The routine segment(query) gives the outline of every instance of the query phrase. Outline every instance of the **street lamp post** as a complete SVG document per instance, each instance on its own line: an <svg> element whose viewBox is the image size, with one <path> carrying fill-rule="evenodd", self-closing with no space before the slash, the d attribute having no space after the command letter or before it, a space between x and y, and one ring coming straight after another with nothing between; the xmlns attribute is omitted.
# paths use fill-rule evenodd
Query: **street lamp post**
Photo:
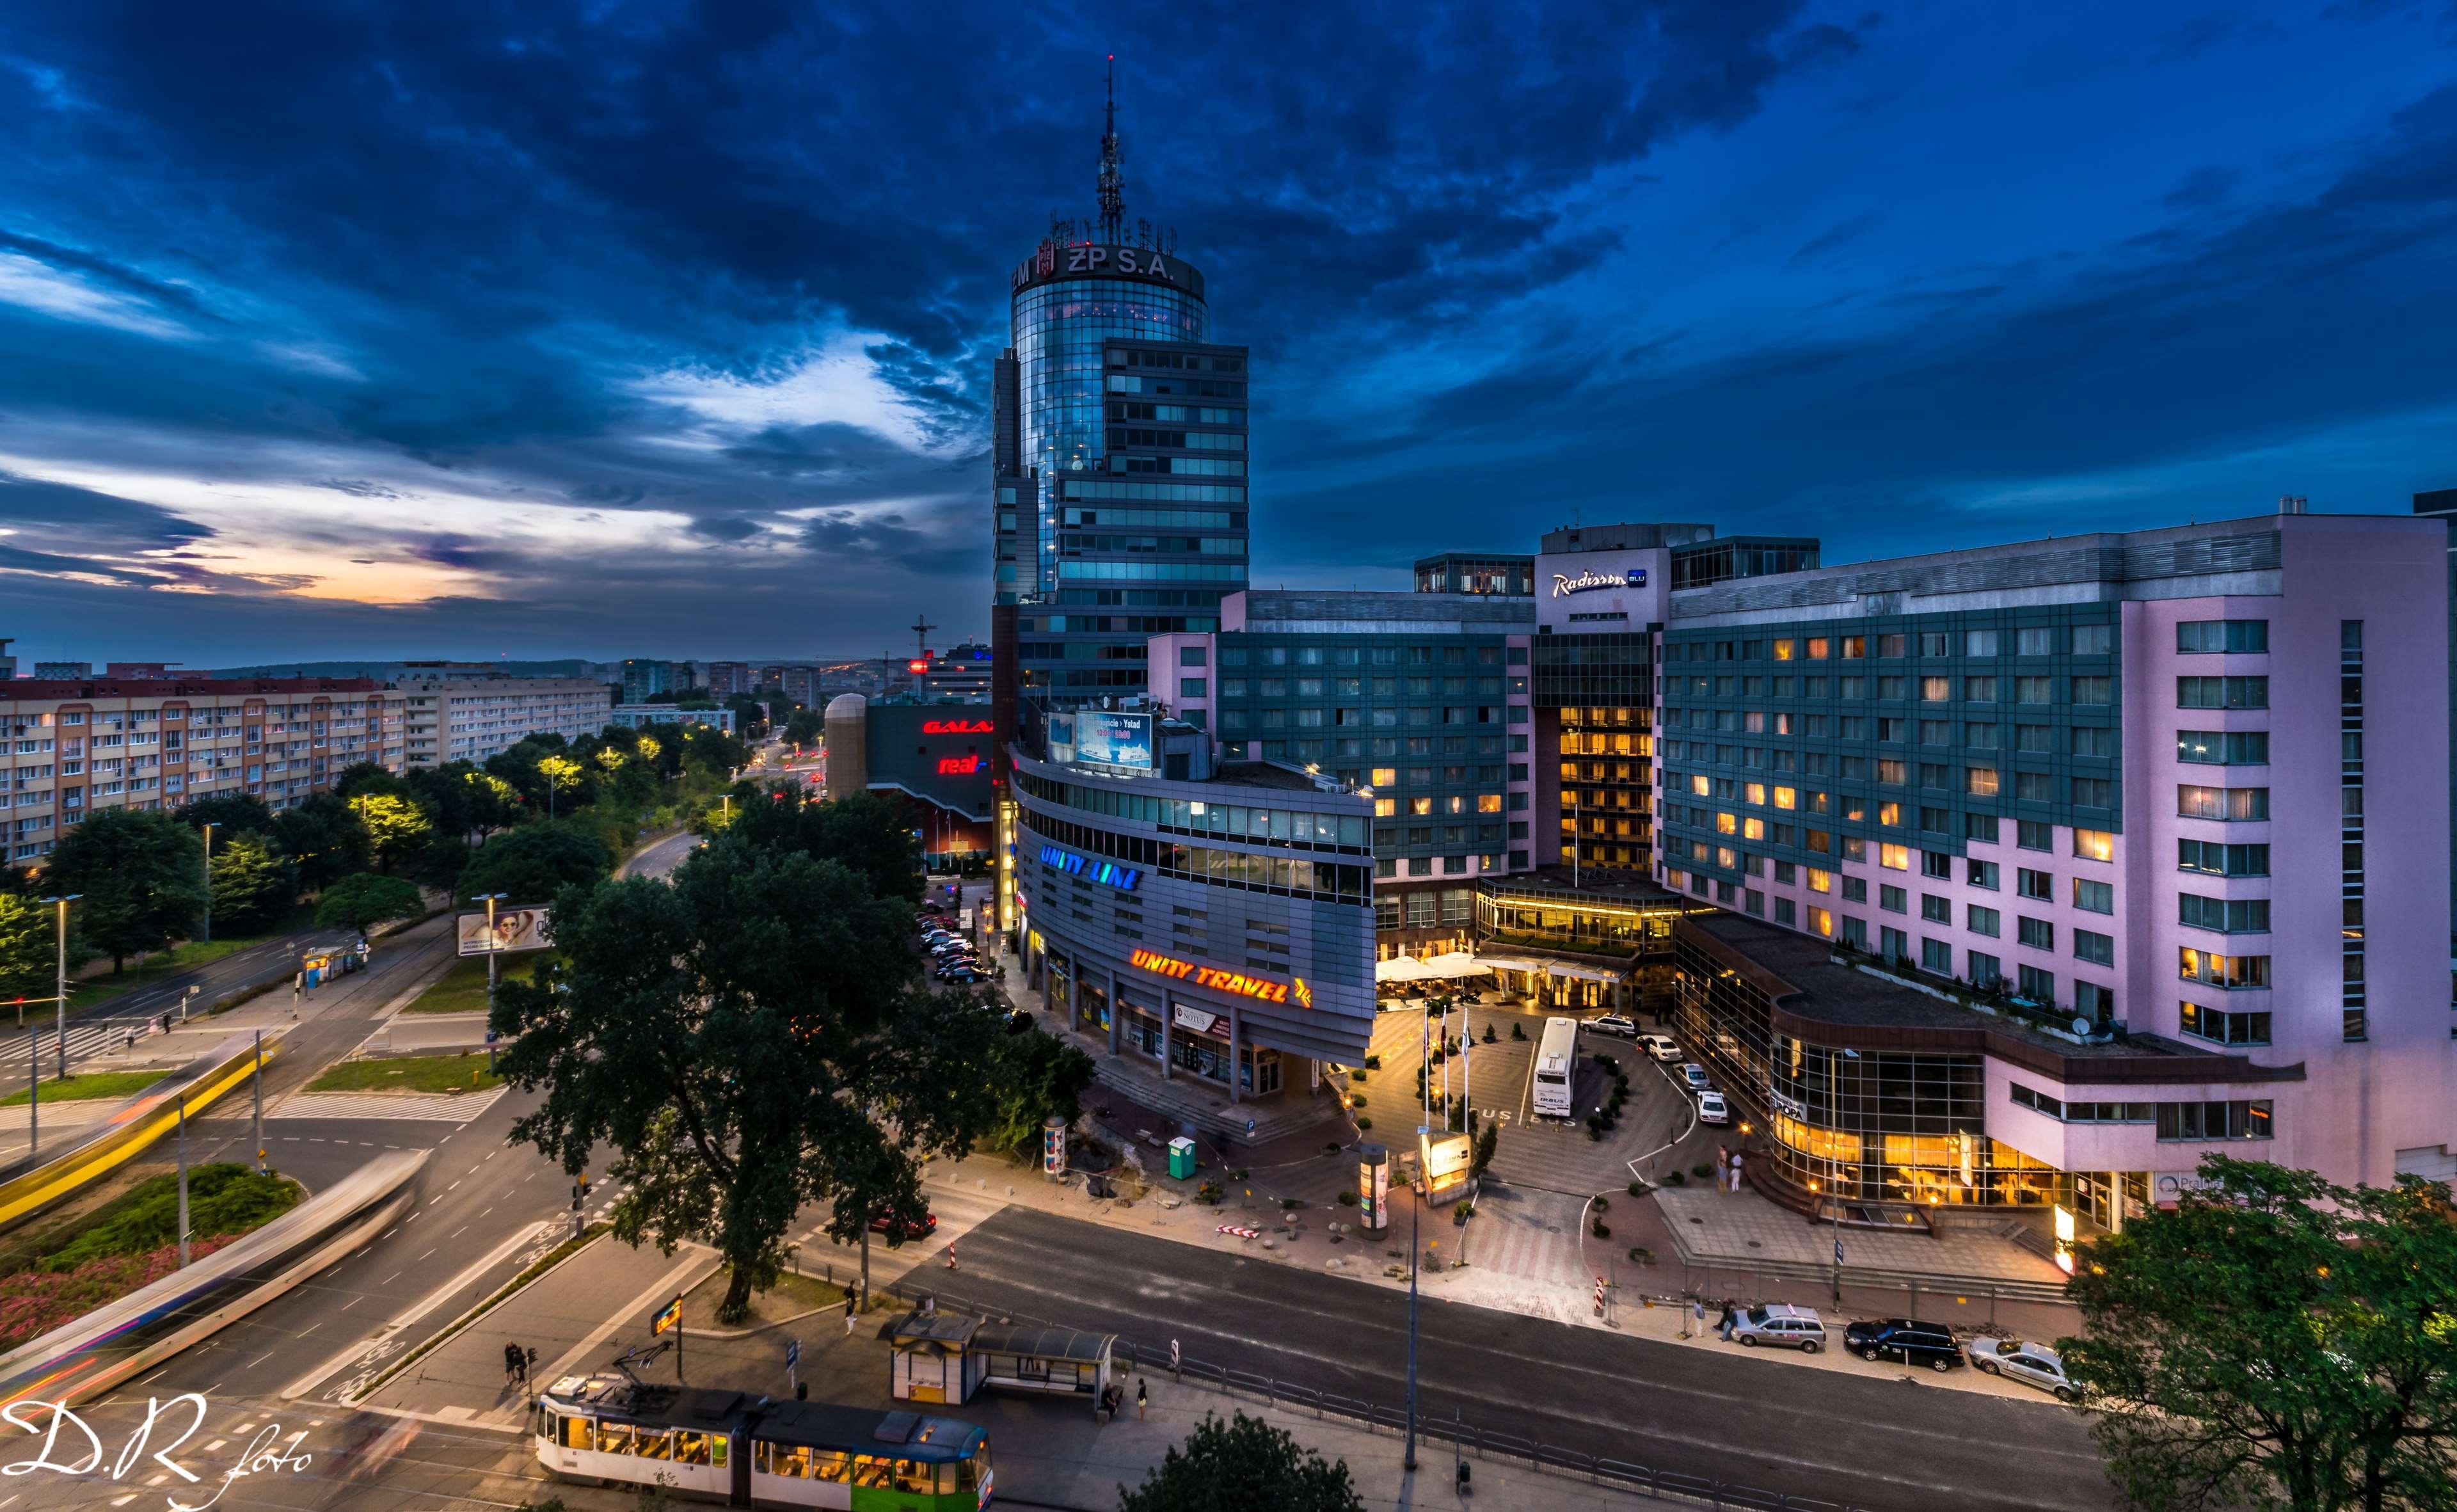
<svg viewBox="0 0 2457 1512"><path fill-rule="evenodd" d="M1412 1226L1409 1266L1410 1276L1407 1426L1403 1468L1413 1472L1416 1467L1417 1357L1418 1343L1418 1280L1421 1212L1425 1198L1422 1191L1412 1192ZM1422 1158L1425 1137L1430 1131L1430 1119L1420 1113L1418 1176L1419 1184L1425 1180ZM1420 1027L1420 1058L1425 1054L1431 1013L1427 1014Z"/></svg>
<svg viewBox="0 0 2457 1512"><path fill-rule="evenodd" d="M475 896L470 901L485 902L487 915L487 950L488 971L487 1005L490 1038L490 1071L493 1064L493 1052L491 1046L492 1016L494 1012L498 973L499 942L495 931L496 904L509 897L506 894L495 893Z"/></svg>
<svg viewBox="0 0 2457 1512"><path fill-rule="evenodd" d="M40 901L57 906L57 963L56 980L57 1029L55 1079L66 1079L66 1051L65 1014L69 991L66 948L66 934L69 903L81 898L81 894L54 895Z"/></svg>
<svg viewBox="0 0 2457 1512"><path fill-rule="evenodd" d="M205 890L202 921L198 934L199 942L210 943L212 939L211 886L211 873L210 869L212 835L216 826L209 822L202 825L204 852L204 873Z"/></svg>

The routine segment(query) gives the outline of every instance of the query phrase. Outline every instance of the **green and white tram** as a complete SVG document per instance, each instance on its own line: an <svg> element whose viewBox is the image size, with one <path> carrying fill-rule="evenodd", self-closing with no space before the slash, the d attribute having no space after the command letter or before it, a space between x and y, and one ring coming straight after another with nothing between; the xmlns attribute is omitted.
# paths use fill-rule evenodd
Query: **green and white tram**
<svg viewBox="0 0 2457 1512"><path fill-rule="evenodd" d="M613 1485L663 1486L671 1493L741 1506L836 1508L859 1512L979 1512L992 1503L993 1475L987 1435L979 1426L953 1419L772 1398L721 1390L636 1384L620 1374L565 1377L541 1395L535 1407L534 1440L540 1464L555 1478Z"/></svg>

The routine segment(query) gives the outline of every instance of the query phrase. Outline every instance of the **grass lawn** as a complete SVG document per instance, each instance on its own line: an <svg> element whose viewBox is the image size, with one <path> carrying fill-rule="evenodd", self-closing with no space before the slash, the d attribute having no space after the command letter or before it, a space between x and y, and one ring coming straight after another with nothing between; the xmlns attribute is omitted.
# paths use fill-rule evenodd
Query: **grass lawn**
<svg viewBox="0 0 2457 1512"><path fill-rule="evenodd" d="M781 1274L769 1291L753 1293L749 1315L742 1322L724 1326L745 1330L765 1327L821 1309L835 1309L840 1317L846 1293L842 1288L790 1272ZM698 1330L717 1328L713 1311L731 1284L731 1270L722 1268L692 1291L685 1298L684 1327ZM873 1298L875 1305L883 1294L874 1287Z"/></svg>
<svg viewBox="0 0 2457 1512"><path fill-rule="evenodd" d="M376 1091L457 1092L490 1088L501 1084L498 1078L488 1073L483 1054L463 1054L345 1061L332 1067L308 1085L307 1091Z"/></svg>
<svg viewBox="0 0 2457 1512"><path fill-rule="evenodd" d="M403 1011L416 1014L484 1013L486 1008L486 960L484 956L461 959ZM529 973L552 958L552 952L517 955L504 962L500 974L500 981L526 980Z"/></svg>
<svg viewBox="0 0 2457 1512"><path fill-rule="evenodd" d="M45 1105L65 1101L127 1098L144 1090L166 1073L160 1070L133 1070L90 1072L72 1076L64 1081L46 1081L42 1087L42 1100ZM0 1100L0 1107L23 1106L29 1102L29 1092L21 1090Z"/></svg>

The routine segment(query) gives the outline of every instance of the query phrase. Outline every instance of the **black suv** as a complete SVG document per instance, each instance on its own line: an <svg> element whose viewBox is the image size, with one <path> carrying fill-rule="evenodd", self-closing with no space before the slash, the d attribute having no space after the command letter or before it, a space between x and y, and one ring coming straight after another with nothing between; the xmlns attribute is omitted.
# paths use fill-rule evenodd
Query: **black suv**
<svg viewBox="0 0 2457 1512"><path fill-rule="evenodd" d="M1911 1319L1851 1322L1845 1331L1846 1348L1870 1361L1896 1358L1914 1365L1924 1364L1942 1373L1966 1361L1962 1351L1946 1326Z"/></svg>

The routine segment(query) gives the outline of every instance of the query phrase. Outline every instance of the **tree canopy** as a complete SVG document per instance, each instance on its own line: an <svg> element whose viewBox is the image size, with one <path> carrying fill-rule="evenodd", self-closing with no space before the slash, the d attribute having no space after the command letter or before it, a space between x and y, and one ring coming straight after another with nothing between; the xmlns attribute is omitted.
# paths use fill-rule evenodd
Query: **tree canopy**
<svg viewBox="0 0 2457 1512"><path fill-rule="evenodd" d="M1119 1512L1247 1512L1257 1507L1278 1512L1364 1512L1365 1504L1352 1484L1345 1460L1327 1463L1318 1452L1305 1449L1286 1431L1238 1411L1228 1423L1209 1413L1182 1444L1170 1448L1136 1489L1120 1488Z"/></svg>
<svg viewBox="0 0 2457 1512"><path fill-rule="evenodd" d="M387 921L418 918L424 913L424 901L417 885L409 880L359 872L326 887L319 900L315 915L316 927L326 929L355 929L362 932Z"/></svg>
<svg viewBox="0 0 2457 1512"><path fill-rule="evenodd" d="M862 874L875 894L919 903L926 885L919 843L897 803L866 794L816 804L795 801L789 793L785 798L745 803L728 831L747 843L828 857Z"/></svg>
<svg viewBox="0 0 2457 1512"><path fill-rule="evenodd" d="M15 892L0 892L0 997L51 997L56 980L59 945L55 907ZM94 955L72 923L68 940L68 967L72 972Z"/></svg>
<svg viewBox="0 0 2457 1512"><path fill-rule="evenodd" d="M75 907L79 929L114 961L114 972L124 968L126 957L158 949L195 931L207 899L200 835L168 812L120 810L98 811L66 833L52 854L47 874L58 893L84 895Z"/></svg>
<svg viewBox="0 0 2457 1512"><path fill-rule="evenodd" d="M217 836L209 860L213 923L226 935L243 935L264 929L283 920L298 897L298 869L263 834L241 831Z"/></svg>
<svg viewBox="0 0 2457 1512"><path fill-rule="evenodd" d="M908 945L910 905L873 889L867 872L816 847L758 843L729 832L692 854L668 882L635 878L565 888L553 901L552 937L563 959L529 983L506 983L492 1023L509 1043L498 1062L506 1080L547 1096L513 1131L578 1174L602 1146L611 1146L626 1191L613 1212L617 1235L671 1248L689 1238L710 1243L725 1255L733 1276L719 1316L738 1319L754 1286L774 1281L792 1215L807 1201L836 1202L834 1231L854 1239L876 1211L919 1216L921 1161L969 1150L990 1118L989 1067L1002 1019L973 994L926 991Z"/></svg>
<svg viewBox="0 0 2457 1512"><path fill-rule="evenodd" d="M496 837L472 854L455 884L455 906L465 905L472 898L490 893L502 893L515 905L545 903L565 886L588 884L603 879L612 867L612 858L594 834L565 824L533 823Z"/></svg>
<svg viewBox="0 0 2457 1512"><path fill-rule="evenodd" d="M2146 1512L2198 1512L2242 1506L2318 1512L2457 1507L2457 1237L2447 1187L2405 1177L2395 1188L2343 1187L2277 1165L2208 1156L2201 1165L2202 1187L2185 1193L2174 1211L2149 1213L2081 1249L2069 1294L2084 1315L2084 1335L2059 1343L2067 1370L2096 1415L2092 1425L2121 1506Z"/></svg>
<svg viewBox="0 0 2457 1512"><path fill-rule="evenodd" d="M434 833L434 822L414 797L404 793L367 791L347 798L350 810L365 833L380 870L388 872L394 863L423 849Z"/></svg>

